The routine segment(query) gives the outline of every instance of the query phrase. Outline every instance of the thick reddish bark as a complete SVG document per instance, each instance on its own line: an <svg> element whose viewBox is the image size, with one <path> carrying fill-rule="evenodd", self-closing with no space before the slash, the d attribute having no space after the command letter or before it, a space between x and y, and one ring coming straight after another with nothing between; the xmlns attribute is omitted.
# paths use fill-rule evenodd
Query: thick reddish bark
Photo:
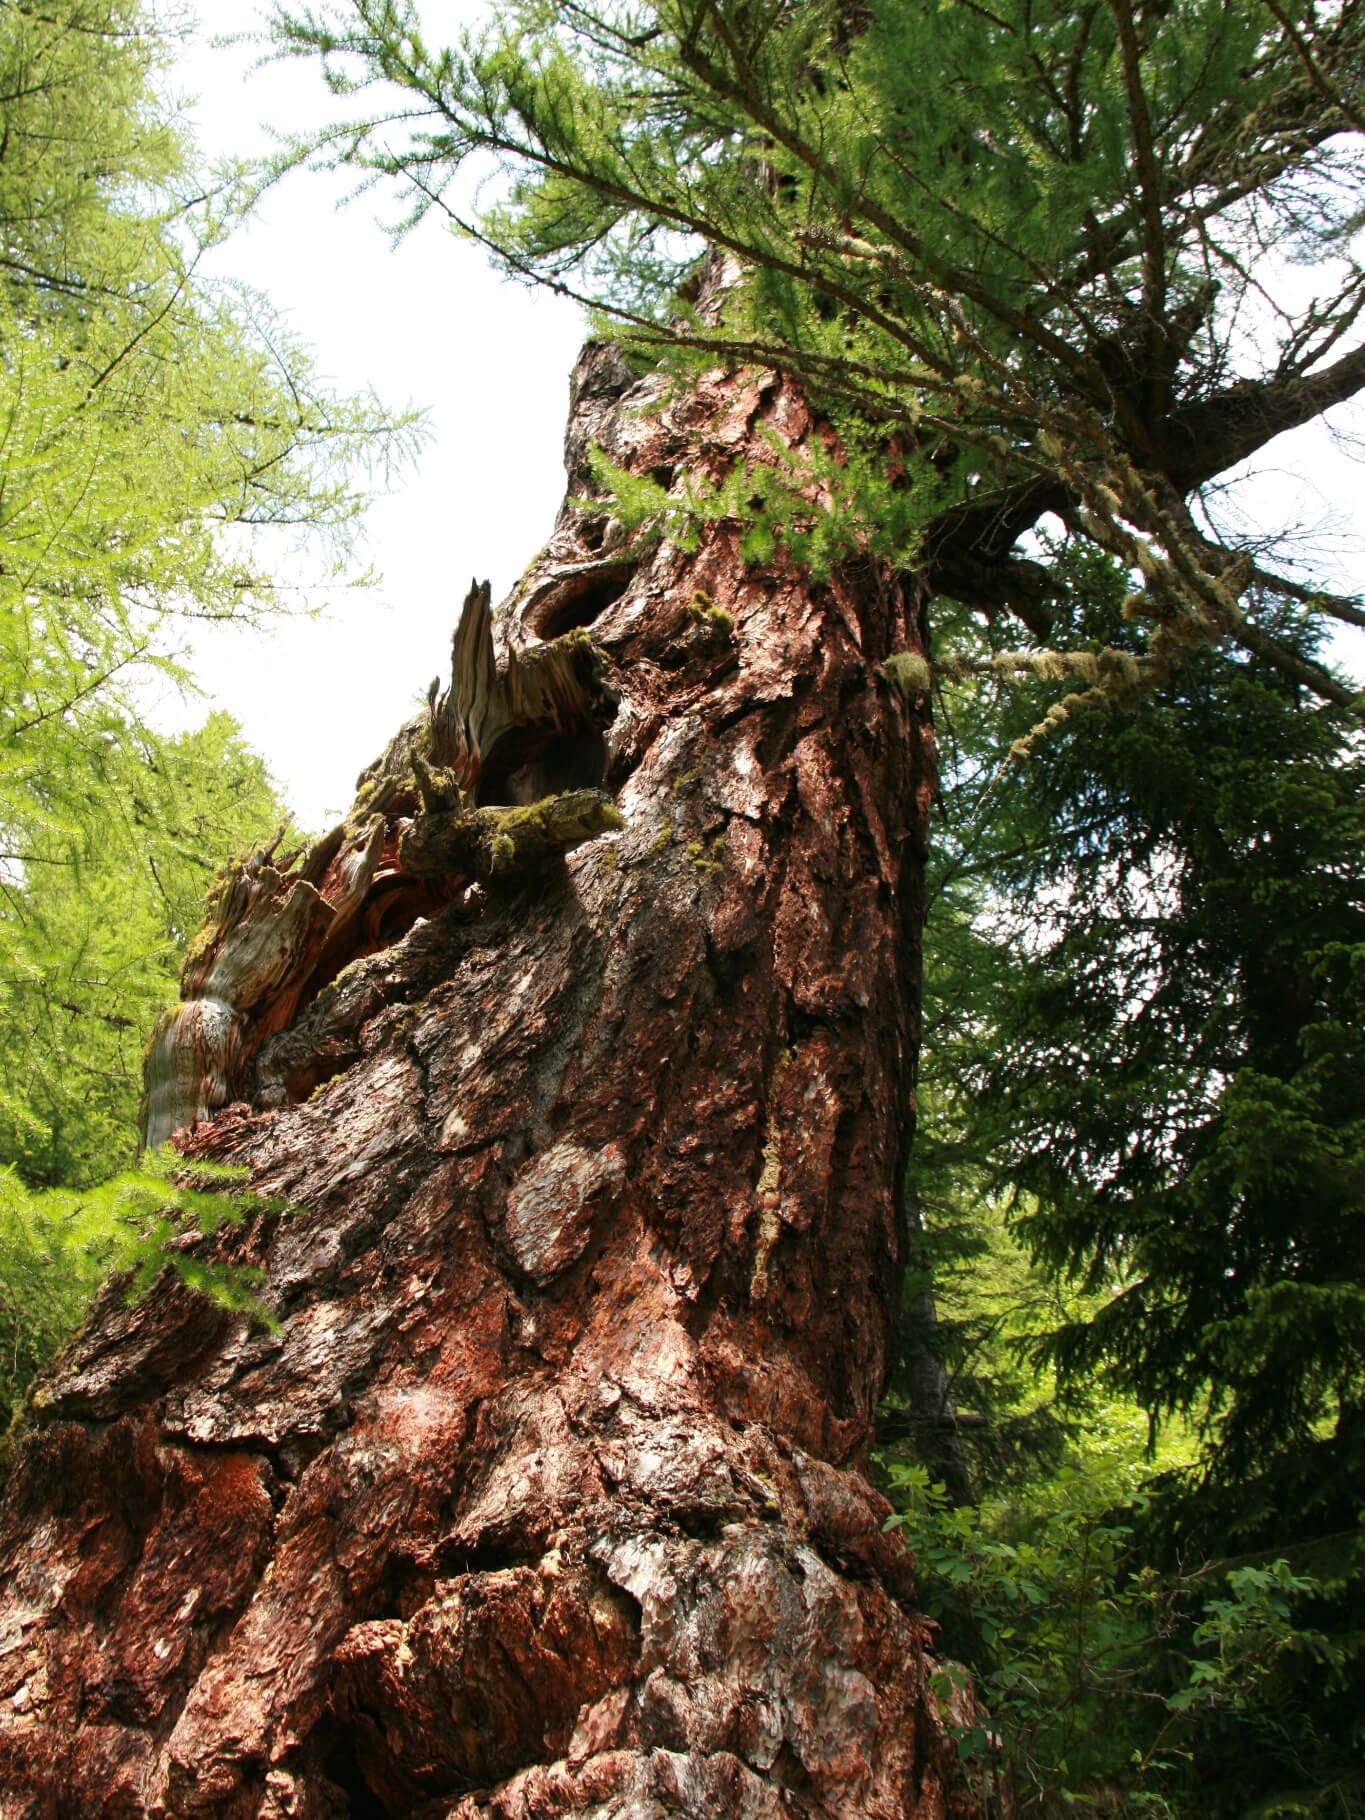
<svg viewBox="0 0 1365 1820"><path fill-rule="evenodd" d="M926 716L879 672L890 653L923 649L916 584L856 561L819 586L782 561L745 568L732 526L711 526L692 555L664 543L631 558L606 511L580 507L591 439L637 472L709 471L817 432L799 395L774 379L712 377L659 412L660 381L632 382L610 350L589 348L575 376L567 504L551 544L499 615L496 670L477 590L461 624L452 689L395 741L340 837L229 879L153 1071L153 1118L200 1117L188 1153L250 1164L258 1187L294 1202L217 1240L221 1256L266 1265L276 1333L209 1305L167 1279L132 1310L113 1286L42 1397L6 1497L0 1637L0 1815L443 1816L939 1817L975 1811L937 1702L907 1554L881 1531L887 1508L861 1475L891 1344L916 1016L923 841L934 766ZM546 813L496 809L559 786L572 793Z"/></svg>

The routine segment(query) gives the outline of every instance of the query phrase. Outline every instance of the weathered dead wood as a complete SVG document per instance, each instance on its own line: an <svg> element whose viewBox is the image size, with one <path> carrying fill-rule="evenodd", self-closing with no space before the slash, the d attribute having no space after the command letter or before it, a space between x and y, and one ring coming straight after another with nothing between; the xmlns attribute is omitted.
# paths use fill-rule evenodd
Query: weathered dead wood
<svg viewBox="0 0 1365 1820"><path fill-rule="evenodd" d="M147 1054L143 1141L154 1147L208 1117L235 1095L253 1050L275 1030L289 1024L307 984L328 952L359 946L363 937L355 928L372 887L393 873L392 862L385 866L386 823L376 815L354 834L340 828L305 854L294 854L281 871L270 854L252 856L226 873L209 908L209 924L191 950L182 973L182 1004L159 1020Z"/></svg>
<svg viewBox="0 0 1365 1820"><path fill-rule="evenodd" d="M432 701L430 745L434 763L450 769L461 788L472 798L482 777L497 761L499 743L509 741L518 749L554 734L593 736L613 722L618 698L605 682L601 657L587 636L562 627L565 634L548 643L508 647L500 664L494 654L489 585L472 584L452 642L452 687ZM589 579L577 565L564 565L575 572L567 578L562 571L528 596L532 605L544 599L547 589ZM604 565L586 565L590 578ZM586 591L573 597L586 600Z"/></svg>
<svg viewBox="0 0 1365 1820"><path fill-rule="evenodd" d="M940 1820L977 1811L930 1680L932 1632L916 1609L912 1565L862 1472L891 1346L917 1013L923 846L935 764L924 704L882 674L893 653L923 651L923 586L853 560L819 586L786 559L746 566L735 525L708 525L693 553L663 543L629 552L605 502L565 506L548 549L498 616L476 597L457 637L452 689L390 746L331 851L234 874L187 981L181 1033L164 1032L161 1067L188 1154L250 1164L257 1186L296 1205L217 1237L218 1255L264 1266L278 1330L268 1334L167 1284L131 1311L112 1293L51 1377L7 1491L0 1540L0 1815L429 1820L653 1820ZM751 452L821 434L799 393L768 375L711 376L674 399L592 347L576 370L568 447L570 500L591 496L590 444L640 474L687 467L715 478ZM227 1038L198 1046L209 1002L226 1008ZM499 874L499 834L536 864ZM699 599L727 618L698 624Z"/></svg>

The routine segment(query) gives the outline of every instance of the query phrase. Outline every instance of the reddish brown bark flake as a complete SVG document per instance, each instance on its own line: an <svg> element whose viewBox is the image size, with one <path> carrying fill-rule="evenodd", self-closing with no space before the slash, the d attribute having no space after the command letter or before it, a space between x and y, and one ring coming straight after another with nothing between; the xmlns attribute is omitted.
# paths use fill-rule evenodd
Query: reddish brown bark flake
<svg viewBox="0 0 1365 1820"><path fill-rule="evenodd" d="M153 1118L179 1125L186 1155L249 1164L257 1188L291 1203L214 1239L220 1259L265 1266L274 1332L164 1280L133 1309L114 1284L41 1392L6 1495L0 1616L0 1813L8 1820L86 1815L517 1820L554 1816L939 1820L976 1811L936 1698L907 1553L882 1530L888 1508L861 1475L888 1360L916 1018L923 837L934 767L927 720L880 673L890 654L923 649L920 589L869 561L850 560L819 586L784 558L746 566L733 525L707 526L696 548L630 548L587 471L591 443L640 474L710 473L820 432L801 396L769 375L713 376L672 399L593 346L575 372L567 503L549 547L496 617L476 588L457 634L452 682L367 776L349 822L305 855L268 855L226 880L152 1064Z"/></svg>

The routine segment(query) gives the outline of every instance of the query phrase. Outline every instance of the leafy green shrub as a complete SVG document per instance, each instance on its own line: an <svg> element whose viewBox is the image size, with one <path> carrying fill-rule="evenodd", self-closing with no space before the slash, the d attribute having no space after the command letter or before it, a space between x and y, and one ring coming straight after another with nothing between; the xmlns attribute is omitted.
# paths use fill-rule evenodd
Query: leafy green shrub
<svg viewBox="0 0 1365 1820"><path fill-rule="evenodd" d="M1294 1572L1283 1557L1261 1564L1206 1563L1164 1576L1142 1565L1141 1530L1147 1499L1135 1453L1060 1468L1031 1498L955 1507L919 1464L888 1466L898 1512L887 1525L902 1529L917 1558L923 1608L941 1627L941 1646L950 1659L933 1680L943 1702L970 1675L983 1709L973 1723L956 1727L959 1751L984 1769L995 1811L1002 1815L1156 1815L1185 1820L1246 1809L1226 1806L1205 1780L1201 1746L1211 1728L1237 1738L1246 1761L1282 1757L1283 1731L1306 1717L1283 1704L1285 1663L1320 1650L1327 1640L1303 1620L1304 1606L1323 1591L1313 1576ZM1281 1794L1260 1811L1285 1815L1356 1813L1344 1786Z"/></svg>

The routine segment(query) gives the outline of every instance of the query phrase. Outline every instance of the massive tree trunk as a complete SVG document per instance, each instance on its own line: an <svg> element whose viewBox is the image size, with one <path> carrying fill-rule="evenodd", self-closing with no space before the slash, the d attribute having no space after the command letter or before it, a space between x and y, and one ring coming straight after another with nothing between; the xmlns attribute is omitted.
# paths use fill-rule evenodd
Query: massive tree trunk
<svg viewBox="0 0 1365 1820"><path fill-rule="evenodd" d="M292 862L272 852L228 877L149 1062L149 1133L178 1129L186 1156L250 1164L256 1188L289 1202L213 1239L219 1259L265 1266L273 1332L164 1278L136 1307L113 1284L40 1396L6 1496L0 1636L0 1815L17 1816L723 1816L898 1820L975 1812L930 1675L932 1633L915 1608L912 1568L863 1472L892 1339L915 1056L923 845L935 768L924 702L902 692L923 667L883 663L923 649L922 590L869 561L849 561L821 586L783 559L745 565L733 525L711 525L692 554L666 543L631 552L605 506L585 505L592 441L639 474L720 473L772 446L821 434L799 394L768 376L713 377L673 399L594 345L574 375L567 502L550 545L496 617L476 588L457 632L452 682L367 776L348 824Z"/></svg>

